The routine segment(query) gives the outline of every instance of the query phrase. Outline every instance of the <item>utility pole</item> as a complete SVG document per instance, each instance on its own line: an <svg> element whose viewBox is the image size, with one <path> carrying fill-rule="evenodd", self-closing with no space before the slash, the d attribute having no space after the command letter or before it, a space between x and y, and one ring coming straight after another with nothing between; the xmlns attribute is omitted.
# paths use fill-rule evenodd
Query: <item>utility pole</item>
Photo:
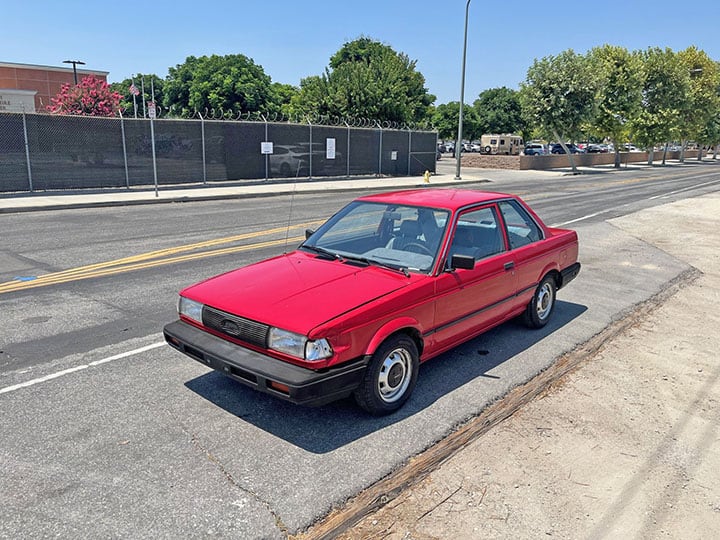
<svg viewBox="0 0 720 540"><path fill-rule="evenodd" d="M471 0L467 0L466 7L465 18L464 39L462 65L461 86L458 128L458 134L455 147L456 157L456 173L455 180L461 180L461 160L462 138L464 99L465 75L466 60L467 38L469 7Z"/></svg>
<svg viewBox="0 0 720 540"><path fill-rule="evenodd" d="M66 60L62 63L73 64L74 84L76 85L78 84L77 67L75 66L80 65L85 65L85 62L77 60Z"/></svg>

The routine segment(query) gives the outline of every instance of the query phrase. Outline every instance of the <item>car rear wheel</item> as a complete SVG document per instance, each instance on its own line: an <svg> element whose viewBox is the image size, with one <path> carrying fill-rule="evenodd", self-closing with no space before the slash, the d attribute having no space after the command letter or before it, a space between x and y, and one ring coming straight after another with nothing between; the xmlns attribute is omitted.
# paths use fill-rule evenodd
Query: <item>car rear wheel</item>
<svg viewBox="0 0 720 540"><path fill-rule="evenodd" d="M490 146L486 146L485 149L485 153L487 154L491 154L491 148Z"/></svg>
<svg viewBox="0 0 720 540"><path fill-rule="evenodd" d="M547 274L537 287L532 299L526 308L522 319L529 328L542 328L547 324L554 309L557 287L553 276Z"/></svg>
<svg viewBox="0 0 720 540"><path fill-rule="evenodd" d="M355 393L355 398L358 404L369 413L376 415L388 414L400 408L409 397L415 386L417 379L419 367L419 356L416 344L409 336L402 334L389 337L374 353L366 371L363 380Z"/></svg>

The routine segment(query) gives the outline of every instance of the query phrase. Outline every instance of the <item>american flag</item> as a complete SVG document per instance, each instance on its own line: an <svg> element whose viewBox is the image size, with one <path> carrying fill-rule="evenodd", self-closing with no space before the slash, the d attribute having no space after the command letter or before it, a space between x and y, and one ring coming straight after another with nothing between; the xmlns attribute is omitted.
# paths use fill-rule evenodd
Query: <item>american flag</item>
<svg viewBox="0 0 720 540"><path fill-rule="evenodd" d="M132 83L129 88L129 92L135 96L137 96L141 93L140 92L136 86Z"/></svg>

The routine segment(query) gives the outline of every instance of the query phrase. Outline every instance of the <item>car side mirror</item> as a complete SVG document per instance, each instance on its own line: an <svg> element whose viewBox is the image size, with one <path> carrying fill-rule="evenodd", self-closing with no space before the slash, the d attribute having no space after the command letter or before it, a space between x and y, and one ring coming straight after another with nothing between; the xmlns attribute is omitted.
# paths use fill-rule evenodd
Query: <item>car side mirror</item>
<svg viewBox="0 0 720 540"><path fill-rule="evenodd" d="M306 240L310 238L315 232L314 230L310 229L306 229L305 232L305 238Z"/></svg>
<svg viewBox="0 0 720 540"><path fill-rule="evenodd" d="M470 270L474 268L475 260L472 256L456 254L452 256L450 265L451 269L466 269Z"/></svg>

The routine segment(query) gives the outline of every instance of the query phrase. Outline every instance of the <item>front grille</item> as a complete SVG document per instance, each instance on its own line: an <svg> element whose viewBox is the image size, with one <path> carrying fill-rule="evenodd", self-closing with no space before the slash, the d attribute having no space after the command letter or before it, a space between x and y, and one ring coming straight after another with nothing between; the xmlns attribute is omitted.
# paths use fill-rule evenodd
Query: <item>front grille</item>
<svg viewBox="0 0 720 540"><path fill-rule="evenodd" d="M202 312L203 324L207 327L239 340L258 346L263 347L267 347L267 339L270 326L227 313L205 305Z"/></svg>

